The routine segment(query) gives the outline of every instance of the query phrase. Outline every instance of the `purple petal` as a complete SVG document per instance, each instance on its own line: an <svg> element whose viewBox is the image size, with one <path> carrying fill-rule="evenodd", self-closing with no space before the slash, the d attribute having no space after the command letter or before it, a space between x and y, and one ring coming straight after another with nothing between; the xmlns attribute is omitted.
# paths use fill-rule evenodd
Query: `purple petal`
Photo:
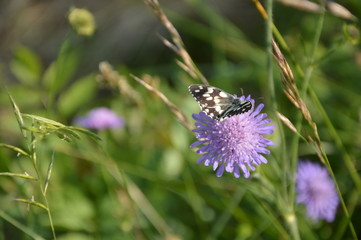
<svg viewBox="0 0 361 240"><path fill-rule="evenodd" d="M197 152L203 155L198 159L197 163L204 163L205 166L212 165L217 177L222 176L224 171L233 173L234 177L240 177L241 170L245 178L250 177L250 171L256 171L256 165L267 163L267 159L260 154L271 154L267 147L275 144L272 140L266 139L263 135L273 133L274 125L266 125L272 122L268 119L266 113L260 113L264 106L263 104L256 105L253 99L249 96L245 97L241 95L240 99L250 101L253 105L250 111L246 113L233 116L220 121L217 121L207 116L203 111L198 114L193 114L193 118L196 120L195 127L196 138L200 140L194 142L190 147L201 146Z"/></svg>
<svg viewBox="0 0 361 240"><path fill-rule="evenodd" d="M217 177L221 177L223 175L224 169L224 164L220 164L222 165L217 169L216 174Z"/></svg>
<svg viewBox="0 0 361 240"><path fill-rule="evenodd" d="M190 145L191 148L195 147L204 143L208 141L206 140L202 140L204 141L197 141Z"/></svg>

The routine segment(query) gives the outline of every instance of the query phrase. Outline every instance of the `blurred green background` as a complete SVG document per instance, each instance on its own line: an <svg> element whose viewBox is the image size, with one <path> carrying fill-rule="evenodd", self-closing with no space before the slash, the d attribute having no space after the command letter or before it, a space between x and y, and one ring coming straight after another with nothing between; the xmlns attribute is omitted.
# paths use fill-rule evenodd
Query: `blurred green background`
<svg viewBox="0 0 361 240"><path fill-rule="evenodd" d="M286 151L295 134L276 120L276 110L295 122L297 111L284 95L279 70L274 63L274 74L276 103L272 102L267 77L269 72L267 62L265 23L252 1L227 0L223 1L161 1L161 6L179 32L192 59L211 84L234 94L251 94L258 104L265 103L265 110L275 122L277 132L270 137L276 144L267 158L270 163L260 166L250 179L236 179L229 173L218 179L211 168L195 164L199 156L188 147L195 139L192 133L180 124L161 100L132 79L130 73L145 79L163 93L191 119L191 114L199 111L198 105L188 92L188 85L198 83L178 66L176 54L162 43L159 35L169 39L168 33L144 1L8 1L0 1L0 77L2 85L0 99L0 142L28 150L31 142L23 137L6 90L12 95L21 112L41 116L72 126L75 118L96 107L107 106L124 118L126 123L124 128L96 132L103 140L97 141L84 134L79 139L69 143L52 134L37 142L37 156L40 173L45 179L49 163L53 159L52 173L46 195L57 239L285 239L292 238L287 223L288 210L279 197L282 188L293 182L283 182L283 164L294 154ZM314 102L306 95L305 100L315 121L357 233L361 230L360 188L343 159L350 157L355 173L359 176L361 151L361 56L359 36L361 11L361 1L337 1L354 15L351 19L345 19L328 10L324 16L319 44L314 43L320 13L307 11L275 0L273 11L274 23L289 46L285 54L294 70L297 65L304 70L314 67L309 85L316 93L337 134L333 133ZM43 202L38 182L14 177L0 176L1 239L49 239L53 237L47 213L43 209L15 201L19 198ZM320 222L316 224L306 218L304 207L296 206L295 212L301 239L352 239L344 213L340 206L334 223ZM0 148L0 172L36 174L30 160L8 149ZM105 84L98 65L104 61L108 62L141 98L138 102L120 91L116 86ZM84 8L94 15L95 32L89 36L80 36L69 22L68 17L72 8ZM300 140L297 156L318 161L313 147ZM302 75L294 71L297 84L302 87Z"/></svg>

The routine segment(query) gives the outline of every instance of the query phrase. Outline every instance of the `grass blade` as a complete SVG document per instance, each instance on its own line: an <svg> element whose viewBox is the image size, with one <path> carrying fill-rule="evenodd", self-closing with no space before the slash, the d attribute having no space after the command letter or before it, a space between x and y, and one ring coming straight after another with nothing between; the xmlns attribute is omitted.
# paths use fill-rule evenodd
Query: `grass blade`
<svg viewBox="0 0 361 240"><path fill-rule="evenodd" d="M34 201L25 199L21 199L19 198L14 200L20 202L24 203L38 207L43 209L47 211L49 211L49 210L44 204Z"/></svg>
<svg viewBox="0 0 361 240"><path fill-rule="evenodd" d="M14 110L15 115L18 123L21 129L22 134L25 139L27 137L26 133L27 132L23 130L24 125L24 121L22 117L22 115L19 108L16 103L11 94L7 91L7 93L9 97L11 103Z"/></svg>
<svg viewBox="0 0 361 240"><path fill-rule="evenodd" d="M46 195L47 190L51 175L53 166L54 158L54 151L51 158L51 159L49 163L48 169L45 181L44 188L44 195Z"/></svg>
<svg viewBox="0 0 361 240"><path fill-rule="evenodd" d="M26 113L22 114L22 116L35 120L39 121L39 122L55 126L62 127L66 127L65 125L56 121L46 118L30 114L24 114Z"/></svg>
<svg viewBox="0 0 361 240"><path fill-rule="evenodd" d="M35 180L35 181L38 180L38 179L34 177L27 174L28 173L22 174L17 173L5 172L0 172L0 176L4 176L17 177L26 179Z"/></svg>
<svg viewBox="0 0 361 240"><path fill-rule="evenodd" d="M5 144L0 144L0 147L6 148L12 150L16 152L18 152L18 154L21 154L25 156L30 157L30 156L27 152L22 149L11 145Z"/></svg>

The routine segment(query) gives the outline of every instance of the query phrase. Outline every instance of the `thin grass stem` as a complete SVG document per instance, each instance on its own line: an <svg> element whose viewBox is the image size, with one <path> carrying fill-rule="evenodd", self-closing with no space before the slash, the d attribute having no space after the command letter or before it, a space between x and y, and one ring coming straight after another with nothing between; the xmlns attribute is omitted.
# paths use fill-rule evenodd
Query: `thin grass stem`
<svg viewBox="0 0 361 240"><path fill-rule="evenodd" d="M311 51L310 58L310 63L306 69L306 74L303 74L302 68L296 67L297 70L304 79L301 93L300 98L302 99L306 93L309 88L309 84L314 67L314 60L317 48L321 34L323 26L325 10L324 12L323 10L318 21ZM313 141L317 152L321 160L328 169L335 183L345 214L349 220L349 227L352 234L355 239L357 238L353 225L349 217L349 214L340 191L329 162L321 143L318 133L316 124L311 119L306 119L313 130L314 136L316 141ZM257 0L253 0L258 10L265 19L269 18L267 14L264 10L262 6ZM291 179L294 179L297 166L297 155L292 158L292 168L291 172L292 176ZM302 117L301 111L297 113L299 114L296 117L296 123L295 125L297 130L301 129L302 125L301 123ZM292 148L296 149L298 146L299 138L296 133L293 138L292 144ZM295 184L291 184L290 197L293 201L295 197ZM283 39L281 35L277 35L282 41ZM282 42L287 46L287 44L283 41ZM285 49L289 49L288 47Z"/></svg>
<svg viewBox="0 0 361 240"><path fill-rule="evenodd" d="M291 159L291 170L290 168L291 177L292 181L290 187L290 198L291 202L295 203L295 197L296 193L295 188L295 183L297 167L298 159L298 152L299 140L300 140L299 136L295 135L294 136L292 142L293 155ZM311 55L311 59L314 59L315 54L321 34L324 18L324 11L320 16L317 26L312 48ZM303 98L307 89L308 89L309 84L313 70L313 64L310 64L307 69L305 74L302 73L301 75L304 76L304 83L301 90L300 97ZM296 119L296 128L298 132L302 127L302 116L301 112L297 112ZM302 71L301 69L298 70Z"/></svg>
<svg viewBox="0 0 361 240"><path fill-rule="evenodd" d="M270 94L270 98L273 109L277 111L278 108L276 98L273 74L273 47L272 43L273 39L273 30L277 35L281 35L273 23L273 16L272 18L273 10L273 0L267 0L266 3L267 15L266 19L267 25L266 39L267 47L267 53L268 85L269 90ZM282 165L283 169L282 173L282 194L285 199L287 199L287 203L289 206L287 209L291 212L286 212L284 215L286 221L289 227L293 239L298 240L300 239L300 235L294 210L294 203L293 198L289 199L287 188L288 190L289 181L288 177L289 175L290 165L287 157L285 152L285 148L283 146L281 151L282 159ZM283 130L282 125L279 118L276 119L282 142L282 145L285 146L285 138ZM294 159L298 159L296 157L298 151L294 151ZM295 185L292 182L291 185ZM293 177L290 178L293 179Z"/></svg>
<svg viewBox="0 0 361 240"><path fill-rule="evenodd" d="M348 220L349 227L354 238L354 239L358 239L357 235L354 228L351 218L341 192L335 176L330 164L327 156L323 148L322 150L321 148L323 156L325 160L325 164L335 184L338 194L340 198L341 205L343 209ZM317 97L315 93L312 89L310 89L310 93L312 98L316 104L317 107L320 111L323 110L324 119L327 115L324 111L320 102L319 102ZM359 181L359 179L360 178L356 177L357 180L355 181ZM346 166L348 165L347 163Z"/></svg>
<svg viewBox="0 0 361 240"><path fill-rule="evenodd" d="M317 109L320 113L322 117L324 122L328 129L336 144L341 151L345 161L346 166L356 186L357 191L361 194L361 180L360 176L357 171L357 170L352 162L351 156L348 153L343 144L341 139L326 112L316 94L313 89L314 88L310 88L309 91L311 97L313 102L314 102Z"/></svg>
<svg viewBox="0 0 361 240"><path fill-rule="evenodd" d="M31 135L30 142L31 140L30 149L30 155L32 160L33 166L37 176L39 188L45 202L46 210L48 215L50 226L52 231L53 239L56 239L55 229L54 227L52 218L45 190L42 185L43 179L38 168L37 163L36 144L37 143L35 134L32 130L30 137ZM35 125L34 119L32 119L32 127L36 126Z"/></svg>

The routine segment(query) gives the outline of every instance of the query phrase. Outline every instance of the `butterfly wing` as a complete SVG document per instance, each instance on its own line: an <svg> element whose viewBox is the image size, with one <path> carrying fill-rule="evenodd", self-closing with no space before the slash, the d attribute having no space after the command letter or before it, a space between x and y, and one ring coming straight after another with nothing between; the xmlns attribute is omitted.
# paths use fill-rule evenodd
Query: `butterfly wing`
<svg viewBox="0 0 361 240"><path fill-rule="evenodd" d="M252 108L252 103L249 101L243 101L237 98L235 98L232 103L228 108L223 111L219 117L219 119L224 119L229 117L247 112Z"/></svg>
<svg viewBox="0 0 361 240"><path fill-rule="evenodd" d="M200 85L197 84L189 86L189 91L199 104L202 111L206 113L210 117L217 120L219 119L223 112L231 107L232 103L235 98L230 94L218 88L210 86L204 85Z"/></svg>

